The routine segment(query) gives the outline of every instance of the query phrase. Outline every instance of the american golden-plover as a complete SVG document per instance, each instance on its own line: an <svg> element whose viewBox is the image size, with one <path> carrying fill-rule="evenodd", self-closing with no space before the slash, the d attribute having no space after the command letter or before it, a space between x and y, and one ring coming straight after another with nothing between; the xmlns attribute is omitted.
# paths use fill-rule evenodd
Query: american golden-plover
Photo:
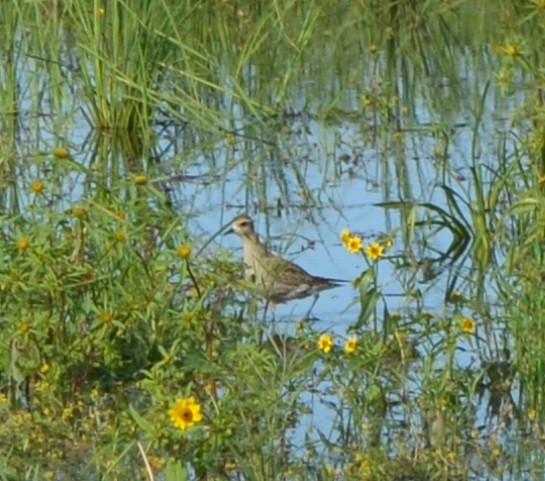
<svg viewBox="0 0 545 481"><path fill-rule="evenodd" d="M234 218L231 223L231 229L226 233L236 233L241 239L243 244L245 271L245 278L255 283L261 294L269 303L276 304L283 303L291 300L304 298L313 295L315 299L311 309L314 305L320 292L329 289L340 286L343 281L315 276L310 274L297 265L270 253L260 241L255 231L252 218L245 213Z"/></svg>

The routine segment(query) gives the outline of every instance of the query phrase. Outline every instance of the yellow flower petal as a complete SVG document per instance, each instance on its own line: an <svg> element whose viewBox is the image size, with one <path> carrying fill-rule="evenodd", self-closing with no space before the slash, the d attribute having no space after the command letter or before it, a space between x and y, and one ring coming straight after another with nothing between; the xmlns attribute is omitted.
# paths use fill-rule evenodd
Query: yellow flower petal
<svg viewBox="0 0 545 481"><path fill-rule="evenodd" d="M476 328L476 324L475 320L471 317L467 317L463 319L462 318L461 325L462 331L465 333L470 334L474 333Z"/></svg>
<svg viewBox="0 0 545 481"><path fill-rule="evenodd" d="M201 412L201 405L196 402L194 397L179 399L169 411L169 415L172 422L176 427L182 430L185 430L192 427L203 419L203 416Z"/></svg>
<svg viewBox="0 0 545 481"><path fill-rule="evenodd" d="M384 250L382 246L379 243L375 242L371 244L366 248L366 254L369 258L373 260L377 260L381 258L383 256Z"/></svg>
<svg viewBox="0 0 545 481"><path fill-rule="evenodd" d="M318 348L327 354L328 353L333 349L333 339L330 335L326 334L322 334L324 335L321 335L318 341Z"/></svg>
<svg viewBox="0 0 545 481"><path fill-rule="evenodd" d="M363 242L360 236L351 236L348 240L346 244L345 244L348 251L355 254L360 252L362 250L363 246Z"/></svg>
<svg viewBox="0 0 545 481"><path fill-rule="evenodd" d="M345 353L350 354L354 352L356 350L357 346L357 338L355 337L350 337L346 342L344 348Z"/></svg>

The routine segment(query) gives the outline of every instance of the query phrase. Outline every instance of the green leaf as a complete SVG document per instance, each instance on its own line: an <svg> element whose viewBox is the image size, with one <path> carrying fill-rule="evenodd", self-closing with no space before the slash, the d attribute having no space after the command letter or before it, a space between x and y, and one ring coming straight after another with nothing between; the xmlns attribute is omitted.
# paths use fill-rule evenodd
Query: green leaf
<svg viewBox="0 0 545 481"><path fill-rule="evenodd" d="M371 268L364 272L359 283L361 310L356 323L348 328L349 331L357 330L361 328L366 321L374 314L377 301L380 295L374 286L375 282L375 272L373 268Z"/></svg>
<svg viewBox="0 0 545 481"><path fill-rule="evenodd" d="M357 321L354 325L349 327L349 331L354 330L360 329L363 324L374 314L377 301L379 300L380 293L373 289L361 296L362 309L359 316Z"/></svg>
<svg viewBox="0 0 545 481"><path fill-rule="evenodd" d="M152 433L156 432L154 426L150 422L146 420L136 411L132 405L129 405L129 408L131 415L135 421L138 425L140 427L147 432Z"/></svg>
<svg viewBox="0 0 545 481"><path fill-rule="evenodd" d="M186 481L188 478L188 474L186 468L182 465L181 460L169 459L166 466L165 471L165 481Z"/></svg>

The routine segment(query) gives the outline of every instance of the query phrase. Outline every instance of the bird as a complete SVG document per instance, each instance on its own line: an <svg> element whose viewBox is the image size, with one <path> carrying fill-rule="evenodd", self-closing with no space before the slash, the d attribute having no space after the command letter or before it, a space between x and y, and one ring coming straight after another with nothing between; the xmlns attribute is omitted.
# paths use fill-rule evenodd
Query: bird
<svg viewBox="0 0 545 481"><path fill-rule="evenodd" d="M270 303L274 305L297 299L301 299L310 296L314 296L314 301L310 309L314 306L320 292L340 286L344 281L316 276L312 275L297 265L278 256L271 254L266 247L261 243L255 230L252 218L245 213L234 218L231 222L231 227L225 234L236 234L241 238L243 246L243 256L245 267L245 278L256 284L261 295Z"/></svg>

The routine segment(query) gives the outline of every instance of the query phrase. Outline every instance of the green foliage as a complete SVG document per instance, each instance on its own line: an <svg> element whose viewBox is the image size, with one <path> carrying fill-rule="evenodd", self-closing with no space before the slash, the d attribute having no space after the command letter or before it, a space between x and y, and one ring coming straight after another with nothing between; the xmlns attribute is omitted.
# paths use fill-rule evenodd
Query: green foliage
<svg viewBox="0 0 545 481"><path fill-rule="evenodd" d="M543 318L545 139L543 44L545 25L545 2L404 1L199 1L142 0L21 2L8 0L0 16L2 65L0 69L0 330L0 480L54 479L206 479L299 480L466 479L474 475L502 477L513 470L513 457L538 480L544 468L538 464L542 440L545 323ZM301 207L312 217L326 203L344 214L326 188L361 177L383 191L382 213L400 217L385 235L350 234L365 245L344 243L360 270L354 283L356 311L344 338L301 322L289 336L261 324L249 284L239 281L241 268L228 253L209 249L215 237L197 239L188 227L195 206L184 204L177 210L165 182L203 164L222 183L236 167L249 204L268 213ZM493 108L509 106L515 104L512 117L491 135L484 116ZM314 162L323 176L320 188L310 185L307 174ZM452 158L458 135L467 146L467 159ZM408 159L408 145L417 138L420 158ZM92 130L92 140L79 143L82 122ZM174 137L181 137L176 155L163 154ZM377 158L378 181L371 178L370 157ZM392 295L402 298L396 312L390 307ZM482 156L484 142L494 145Z"/></svg>

